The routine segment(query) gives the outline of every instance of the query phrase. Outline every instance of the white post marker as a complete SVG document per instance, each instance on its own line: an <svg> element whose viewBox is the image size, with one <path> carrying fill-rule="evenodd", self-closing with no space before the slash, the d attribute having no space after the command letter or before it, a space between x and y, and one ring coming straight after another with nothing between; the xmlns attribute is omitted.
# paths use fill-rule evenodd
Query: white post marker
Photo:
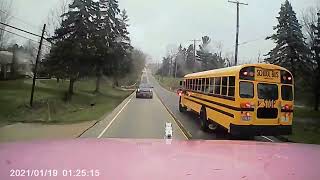
<svg viewBox="0 0 320 180"><path fill-rule="evenodd" d="M173 135L172 123L170 123L166 122L165 127L165 139L172 139Z"/></svg>

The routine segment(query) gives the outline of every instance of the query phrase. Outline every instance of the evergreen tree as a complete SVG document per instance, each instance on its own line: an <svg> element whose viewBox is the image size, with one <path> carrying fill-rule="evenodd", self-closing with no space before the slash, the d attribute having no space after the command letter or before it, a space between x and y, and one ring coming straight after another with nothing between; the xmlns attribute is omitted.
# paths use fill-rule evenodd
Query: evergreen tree
<svg viewBox="0 0 320 180"><path fill-rule="evenodd" d="M94 67L96 76L96 85L95 92L99 92L100 90L101 79L104 73L108 75L112 75L111 69L112 71L112 57L115 52L113 48L118 32L117 29L117 24L119 24L119 15L120 11L117 0L99 0L99 12L94 22L97 28L97 32L94 37L95 46L96 46Z"/></svg>
<svg viewBox="0 0 320 180"><path fill-rule="evenodd" d="M318 15L318 20L317 24L312 26L314 36L313 41L311 46L311 50L313 59L312 64L312 72L311 76L313 76L313 80L314 106L314 110L318 111L319 110L319 106L320 86L320 12L316 15Z"/></svg>
<svg viewBox="0 0 320 180"><path fill-rule="evenodd" d="M272 64L276 64L285 67L291 71L295 75L298 69L303 69L307 59L306 57L308 50L304 41L304 37L301 30L301 26L296 18L296 14L293 9L289 1L287 0L282 4L279 16L277 17L279 24L273 28L276 30L276 33L266 39L272 39L276 43L276 47L269 52L266 61Z"/></svg>
<svg viewBox="0 0 320 180"><path fill-rule="evenodd" d="M116 22L116 28L117 32L114 41L114 43L111 43L113 50L114 48L113 59L113 71L114 83L117 87L118 85L118 79L122 77L126 72L130 72L133 63L132 61L133 59L129 57L133 48L130 41L129 34L129 33L127 29L129 20L127 14L125 10L123 10L119 15L119 20L117 24Z"/></svg>
<svg viewBox="0 0 320 180"><path fill-rule="evenodd" d="M191 43L187 49L186 54L186 67L189 71L194 72L195 68L195 63L194 52L194 48L192 44Z"/></svg>
<svg viewBox="0 0 320 180"><path fill-rule="evenodd" d="M51 38L56 44L52 47L48 61L46 66L50 72L58 77L61 76L65 76L70 79L70 81L67 99L70 99L73 92L73 87L75 82L80 76L89 74L90 69L88 68L92 63L90 58L95 47L93 40L93 35L96 31L96 27L94 23L94 18L96 17L99 10L98 3L91 0L74 0L69 6L69 11L61 16L63 19L61 27L56 30L55 35Z"/></svg>
<svg viewBox="0 0 320 180"><path fill-rule="evenodd" d="M159 69L157 74L160 74L162 76L168 76L169 74L169 73L171 66L171 57L169 56L167 57L163 57L162 64L161 68Z"/></svg>
<svg viewBox="0 0 320 180"><path fill-rule="evenodd" d="M185 64L186 54L186 49L182 47L181 43L178 48L178 51L174 59L174 64L172 73L173 71L173 77L181 77L186 74L187 73L185 73L183 68Z"/></svg>
<svg viewBox="0 0 320 180"><path fill-rule="evenodd" d="M202 71L203 70L210 70L224 67L225 66L225 62L224 61L217 53L213 53L209 51L209 45L211 41L209 37L208 36L204 36L203 38L202 36L202 43L203 44L199 45L200 50L198 51L197 52L197 60L201 62Z"/></svg>
<svg viewBox="0 0 320 180"><path fill-rule="evenodd" d="M212 55L209 51L209 47L208 47L211 41L211 40L208 36L204 36L203 38L202 36L202 43L203 44L199 45L200 50L198 51L197 52L197 60L201 62L201 66L202 70L208 70L209 68L209 62Z"/></svg>

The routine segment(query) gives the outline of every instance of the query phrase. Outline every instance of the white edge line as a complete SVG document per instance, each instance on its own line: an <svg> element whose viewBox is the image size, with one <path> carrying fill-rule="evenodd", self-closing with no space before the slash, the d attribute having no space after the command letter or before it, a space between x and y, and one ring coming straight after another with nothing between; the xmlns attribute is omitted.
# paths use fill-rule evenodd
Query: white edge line
<svg viewBox="0 0 320 180"><path fill-rule="evenodd" d="M169 113L169 115L174 123L175 123L178 129L179 129L186 139L186 140L190 140L189 139L180 127L174 118L173 116L172 118L172 116L170 113L172 113L172 112ZM162 104L163 106L163 104L160 100L160 99L156 93L155 93L157 98L161 105ZM164 106L165 110L170 111L169 109L168 109L165 107Z"/></svg>
<svg viewBox="0 0 320 180"><path fill-rule="evenodd" d="M260 136L272 142L275 142L273 140L265 136Z"/></svg>
<svg viewBox="0 0 320 180"><path fill-rule="evenodd" d="M120 110L109 123L105 128L99 135L97 138L101 138L103 135L112 124L119 115L129 103L132 99L134 96L132 96Z"/></svg>

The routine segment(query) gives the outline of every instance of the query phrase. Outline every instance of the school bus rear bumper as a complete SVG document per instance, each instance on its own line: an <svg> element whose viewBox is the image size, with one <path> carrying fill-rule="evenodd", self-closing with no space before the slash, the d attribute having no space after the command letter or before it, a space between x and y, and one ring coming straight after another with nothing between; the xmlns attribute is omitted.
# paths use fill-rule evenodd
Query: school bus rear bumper
<svg viewBox="0 0 320 180"><path fill-rule="evenodd" d="M292 126L290 125L240 125L230 124L230 133L233 135L243 135L262 136L269 136L284 135L288 135L292 134Z"/></svg>

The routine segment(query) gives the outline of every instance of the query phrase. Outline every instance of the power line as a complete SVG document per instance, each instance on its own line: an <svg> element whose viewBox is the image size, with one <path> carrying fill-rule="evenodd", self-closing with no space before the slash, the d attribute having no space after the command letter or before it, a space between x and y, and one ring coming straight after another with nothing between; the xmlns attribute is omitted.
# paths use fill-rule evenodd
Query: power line
<svg viewBox="0 0 320 180"><path fill-rule="evenodd" d="M36 43L40 43L38 41L31 39L27 37L21 35L7 30L2 28L0 28L0 30L2 30L9 33L17 36L31 41ZM50 45L43 44L46 45L44 46L51 47Z"/></svg>
<svg viewBox="0 0 320 180"><path fill-rule="evenodd" d="M3 30L4 31L12 34L20 37L26 39L30 40L37 43L40 43L38 42L37 41L24 36L18 34L4 29L2 28L0 28L0 30Z"/></svg>
<svg viewBox="0 0 320 180"><path fill-rule="evenodd" d="M21 31L25 33L30 34L34 36L36 36L42 38L42 36L28 31L15 27L5 23L0 22L0 24L3 24L1 25L7 26L14 29ZM48 38L44 38L45 40L53 44Z"/></svg>
<svg viewBox="0 0 320 180"><path fill-rule="evenodd" d="M246 44L257 41L265 39L265 37L268 37L266 36L262 37L261 37L254 39L250 40L239 43L239 45L243 45Z"/></svg>
<svg viewBox="0 0 320 180"><path fill-rule="evenodd" d="M11 17L21 22L26 25L31 26L38 29L39 27L35 25L25 21L21 18L16 17L18 16L8 15ZM9 13L2 10L0 10L0 12L5 13L3 14L7 14Z"/></svg>
<svg viewBox="0 0 320 180"><path fill-rule="evenodd" d="M0 24L4 25L17 30L30 34L41 38L41 36L36 34L22 29L9 25L5 23L0 22Z"/></svg>

